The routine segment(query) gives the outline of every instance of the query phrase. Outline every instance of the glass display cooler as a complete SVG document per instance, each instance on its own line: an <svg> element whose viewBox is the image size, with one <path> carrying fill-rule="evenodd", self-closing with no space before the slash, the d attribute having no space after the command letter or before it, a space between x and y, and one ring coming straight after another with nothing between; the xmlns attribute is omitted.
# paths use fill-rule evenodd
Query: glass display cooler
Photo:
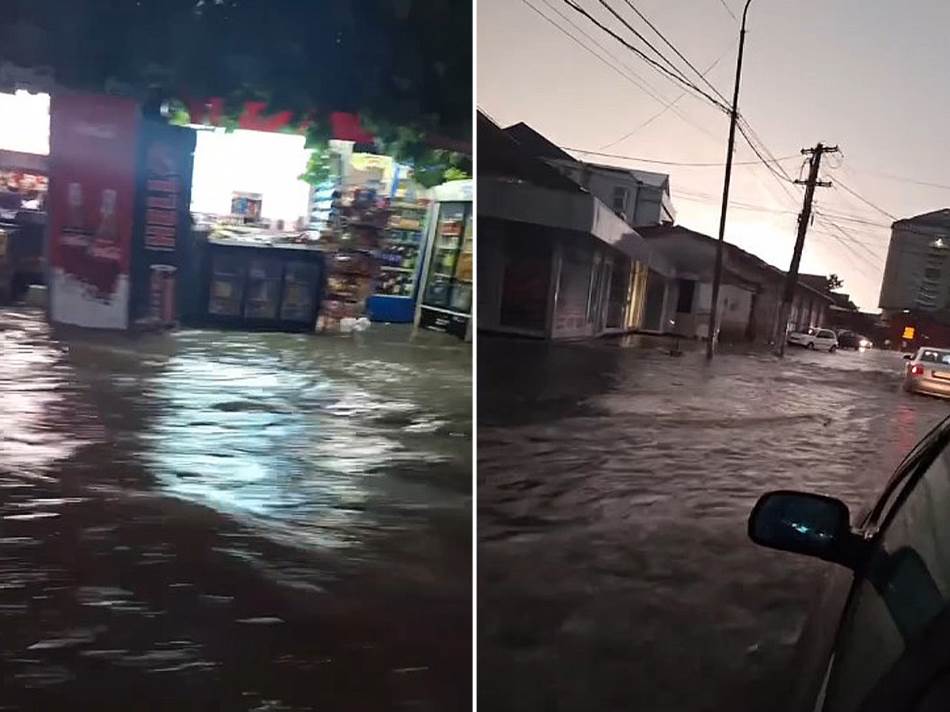
<svg viewBox="0 0 950 712"><path fill-rule="evenodd" d="M286 244L271 246L249 245L239 242L211 238L207 242L202 261L202 288L198 297L197 322L238 328L289 331L314 331L325 282L325 256L322 251L311 248Z"/></svg>
<svg viewBox="0 0 950 712"><path fill-rule="evenodd" d="M433 202L428 223L426 256L423 270L424 278L421 288L421 296L416 312L417 327L448 333L467 340L471 338L471 310L473 298L473 274L474 240L472 206L473 184L471 180L449 182L433 188Z"/></svg>
<svg viewBox="0 0 950 712"><path fill-rule="evenodd" d="M393 203L391 212L382 246L377 255L380 267L374 294L367 300L368 317L374 322L408 323L413 322L418 292L418 286L426 244L426 224L427 204L421 203Z"/></svg>

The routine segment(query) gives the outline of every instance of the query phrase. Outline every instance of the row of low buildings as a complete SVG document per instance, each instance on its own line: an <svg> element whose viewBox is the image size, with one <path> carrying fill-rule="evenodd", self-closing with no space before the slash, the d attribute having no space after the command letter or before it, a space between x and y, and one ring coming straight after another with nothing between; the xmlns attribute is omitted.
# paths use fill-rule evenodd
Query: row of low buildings
<svg viewBox="0 0 950 712"><path fill-rule="evenodd" d="M675 224L668 175L578 161L523 123L503 129L479 112L477 129L479 158L478 189L478 326L480 330L551 339L585 338L615 333L642 332L705 339L709 325L716 239ZM777 324L786 273L726 242L719 302L719 341L772 341L781 330ZM849 299L829 292L823 276L802 275L797 285L787 328L826 325L832 312Z"/></svg>

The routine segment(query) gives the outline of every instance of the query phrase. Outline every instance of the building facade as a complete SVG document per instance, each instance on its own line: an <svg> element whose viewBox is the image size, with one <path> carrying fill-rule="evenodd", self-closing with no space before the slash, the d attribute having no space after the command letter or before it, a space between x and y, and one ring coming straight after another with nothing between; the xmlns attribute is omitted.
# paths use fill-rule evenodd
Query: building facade
<svg viewBox="0 0 950 712"><path fill-rule="evenodd" d="M781 302L785 287L786 274L755 256L729 243L724 243L723 270L718 301L719 326L718 341L771 343L784 331L779 323ZM667 257L676 272L676 284L671 296L674 301L671 331L686 338L707 339L712 302L712 286L717 241L711 237L680 226L660 226L640 229L653 251ZM794 293L786 331L825 326L829 308L835 300L829 295L799 280Z"/></svg>
<svg viewBox="0 0 950 712"><path fill-rule="evenodd" d="M670 178L665 174L581 161L570 155L526 124L519 123L504 129L505 133L519 144L526 153L550 165L600 200L631 227L670 225L675 221L675 213L670 194Z"/></svg>
<svg viewBox="0 0 950 712"><path fill-rule="evenodd" d="M932 312L950 309L950 209L944 209L893 222L879 303L880 308L887 314L899 313L905 310Z"/></svg>
<svg viewBox="0 0 950 712"><path fill-rule="evenodd" d="M479 160L478 193L478 329L546 339L577 339L640 330L663 332L672 307L668 291L675 272L663 257L652 253L644 239L595 196L547 164L532 157L481 113L478 117Z"/></svg>

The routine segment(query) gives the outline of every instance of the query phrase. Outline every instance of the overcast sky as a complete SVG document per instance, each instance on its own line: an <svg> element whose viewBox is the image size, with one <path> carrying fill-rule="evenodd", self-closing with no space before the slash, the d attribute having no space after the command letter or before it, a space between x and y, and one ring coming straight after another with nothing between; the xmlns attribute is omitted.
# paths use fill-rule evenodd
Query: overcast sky
<svg viewBox="0 0 950 712"><path fill-rule="evenodd" d="M796 179L801 167L800 149L821 142L840 145L844 156L827 156L822 178L839 181L894 217L906 217L950 205L950 86L945 78L950 61L950 3L945 0L753 0L750 10L739 109L775 157L794 157L781 164ZM702 99L684 98L624 141L613 143L661 111L683 91L569 7L564 0L478 0L477 105L504 126L523 120L559 145L664 161L723 163L728 118ZM809 231L801 270L840 275L857 305L876 311L889 231L890 218L837 187L817 190L816 208L835 217L819 219ZM731 97L738 32L739 0L630 0L701 71L722 57L708 77L724 96ZM730 207L726 238L785 270L791 255L802 189L789 185L787 193L762 165L736 165L730 197L743 205ZM679 224L716 236L724 168L664 166L654 163L588 156L590 160L669 173ZM639 47L640 43L596 0L578 0L579 4ZM670 58L676 57L654 36L623 0L608 2ZM633 80L625 79L543 19L525 3L529 2ZM613 58L569 24L554 7L608 49ZM756 159L740 137L736 162ZM911 181L945 184L948 188L923 186ZM829 218L846 232L844 236L826 222Z"/></svg>

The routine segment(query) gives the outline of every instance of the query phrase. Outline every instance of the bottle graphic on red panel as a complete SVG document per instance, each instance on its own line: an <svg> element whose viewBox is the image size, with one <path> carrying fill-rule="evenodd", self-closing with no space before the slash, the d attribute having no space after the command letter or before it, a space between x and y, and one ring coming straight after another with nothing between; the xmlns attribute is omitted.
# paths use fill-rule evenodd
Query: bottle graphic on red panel
<svg viewBox="0 0 950 712"><path fill-rule="evenodd" d="M85 222L83 212L83 193L81 184L77 182L73 182L68 185L67 205L68 205L67 219L65 227L70 230L81 231L85 228Z"/></svg>
<svg viewBox="0 0 950 712"><path fill-rule="evenodd" d="M100 211L100 223L96 233L96 242L102 244L111 244L116 242L118 238L115 214L116 198L116 191L111 189L106 189L102 191Z"/></svg>

